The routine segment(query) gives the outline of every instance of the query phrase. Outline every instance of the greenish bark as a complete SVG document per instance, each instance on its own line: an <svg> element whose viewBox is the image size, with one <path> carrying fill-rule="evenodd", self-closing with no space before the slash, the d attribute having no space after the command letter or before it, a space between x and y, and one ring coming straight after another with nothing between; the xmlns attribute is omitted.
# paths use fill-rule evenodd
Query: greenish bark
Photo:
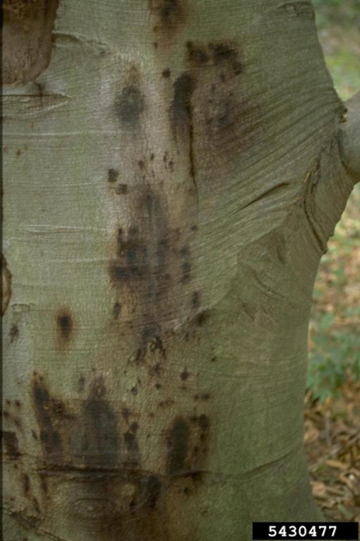
<svg viewBox="0 0 360 541"><path fill-rule="evenodd" d="M358 164L352 145L353 115L344 123L345 108L336 95L318 43L311 4L305 1L253 0L107 0L103 2L61 0L53 27L51 8L40 26L29 15L24 29L14 14L6 22L12 45L19 31L21 45L19 56L8 54L9 82L4 91L4 154L5 158L3 278L7 295L4 305L4 472L7 541L51 539L66 541L249 541L252 521L306 521L323 520L312 499L303 447L303 405L307 358L307 337L313 285L319 262L352 189ZM53 47L47 51L35 37L51 30ZM27 39L33 55L23 59ZM47 2L36 0L38 10Z"/></svg>

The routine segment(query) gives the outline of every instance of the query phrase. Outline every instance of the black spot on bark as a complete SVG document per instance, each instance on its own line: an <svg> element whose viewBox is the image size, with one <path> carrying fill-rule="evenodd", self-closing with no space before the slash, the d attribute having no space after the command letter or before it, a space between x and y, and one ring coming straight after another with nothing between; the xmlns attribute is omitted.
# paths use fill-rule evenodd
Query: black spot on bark
<svg viewBox="0 0 360 541"><path fill-rule="evenodd" d="M201 311L194 319L195 326L196 325L202 327L209 319L210 318L210 314L209 311Z"/></svg>
<svg viewBox="0 0 360 541"><path fill-rule="evenodd" d="M109 169L108 172L108 181L111 183L113 183L117 181L119 174L119 172L117 170L113 169Z"/></svg>
<svg viewBox="0 0 360 541"><path fill-rule="evenodd" d="M188 42L187 44L189 61L193 64L197 65L201 65L205 64L209 62L210 58L209 54L205 47L198 45L197 45L192 42Z"/></svg>
<svg viewBox="0 0 360 541"><path fill-rule="evenodd" d="M158 336L154 336L151 340L149 344L149 349L154 352L157 351L159 351L162 356L162 357L166 358L166 352L162 339Z"/></svg>
<svg viewBox="0 0 360 541"><path fill-rule="evenodd" d="M18 325L12 325L10 331L10 342L12 343L18 338L19 334L19 330L17 326Z"/></svg>
<svg viewBox="0 0 360 541"><path fill-rule="evenodd" d="M167 39L167 43L173 39L176 32L181 29L186 19L186 15L185 0L149 0L149 10L157 17L158 23L153 29L155 33L160 33Z"/></svg>
<svg viewBox="0 0 360 541"><path fill-rule="evenodd" d="M190 74L185 73L176 80L173 86L174 94L171 108L172 112L172 124L175 136L178 134L179 130L183 130L185 126L186 133L188 133L189 125L191 121L191 100L195 87L195 82Z"/></svg>
<svg viewBox="0 0 360 541"><path fill-rule="evenodd" d="M204 432L207 432L210 426L210 422L208 416L204 414L203 414L198 417L198 421L201 428Z"/></svg>
<svg viewBox="0 0 360 541"><path fill-rule="evenodd" d="M59 336L62 343L67 343L70 339L72 334L73 326L72 318L70 314L66 312L61 312L57 317L57 323L59 332Z"/></svg>
<svg viewBox="0 0 360 541"><path fill-rule="evenodd" d="M29 494L30 490L30 479L28 475L28 474L24 473L22 478L24 494L27 496Z"/></svg>
<svg viewBox="0 0 360 541"><path fill-rule="evenodd" d="M78 390L80 393L84 391L85 385L85 378L82 374L82 377L81 375L78 381Z"/></svg>
<svg viewBox="0 0 360 541"><path fill-rule="evenodd" d="M139 454L139 448L136 436L134 433L130 432L126 432L124 435L124 439L125 445L127 452L127 462L131 462L136 463L138 462Z"/></svg>
<svg viewBox="0 0 360 541"><path fill-rule="evenodd" d="M75 455L83 461L87 466L108 468L115 466L118 461L120 450L120 443L118 433L118 429L116 416L105 397L106 391L103 379L99 377L92 384L89 395L80 413L77 429L77 434L74 434L75 441L74 446Z"/></svg>
<svg viewBox="0 0 360 541"><path fill-rule="evenodd" d="M195 309L199 308L200 304L201 296L199 292L198 291L194 291L192 297L192 307Z"/></svg>
<svg viewBox="0 0 360 541"><path fill-rule="evenodd" d="M122 229L119 229L117 233L117 259L110 262L110 276L114 285L118 282L126 282L141 278L146 275L149 269L148 252L145 242L141 238L137 227L130 227L127 238L126 237Z"/></svg>
<svg viewBox="0 0 360 541"><path fill-rule="evenodd" d="M185 381L187 380L189 376L189 372L185 369L184 369L181 374L181 380Z"/></svg>
<svg viewBox="0 0 360 541"><path fill-rule="evenodd" d="M170 77L171 73L170 69L168 68L164 70L163 69L162 76L167 79Z"/></svg>
<svg viewBox="0 0 360 541"><path fill-rule="evenodd" d="M114 319L118 319L121 313L121 304L118 302L116 302L113 307L113 315Z"/></svg>
<svg viewBox="0 0 360 541"><path fill-rule="evenodd" d="M44 492L46 495L48 492L48 484L47 479L45 475L41 475L40 478L40 485L42 492Z"/></svg>
<svg viewBox="0 0 360 541"><path fill-rule="evenodd" d="M2 431L1 434L3 444L5 448L6 453L12 458L17 458L20 454L18 440L16 433L11 431Z"/></svg>
<svg viewBox="0 0 360 541"><path fill-rule="evenodd" d="M122 414L122 415L126 421L127 422L128 422L130 417L131 413L129 409L125 407L126 408L123 408L121 412Z"/></svg>
<svg viewBox="0 0 360 541"><path fill-rule="evenodd" d="M161 494L162 486L160 479L156 476L153 475L143 478L142 482L144 497L144 501L146 506L151 509L154 509Z"/></svg>
<svg viewBox="0 0 360 541"><path fill-rule="evenodd" d="M128 127L136 127L145 108L145 100L139 88L133 85L129 85L124 87L121 93L117 97L115 101L115 107L116 113L121 123Z"/></svg>
<svg viewBox="0 0 360 541"><path fill-rule="evenodd" d="M137 422L132 422L130 426L130 430L133 432L137 432L139 426Z"/></svg>
<svg viewBox="0 0 360 541"><path fill-rule="evenodd" d="M128 185L124 184L118 184L115 189L115 193L118 195L126 195L128 192Z"/></svg>
<svg viewBox="0 0 360 541"><path fill-rule="evenodd" d="M173 425L168 434L167 441L168 452L167 459L167 472L170 474L175 475L183 472L187 467L186 461L188 452L190 431L187 423L182 418L178 418L174 421Z"/></svg>
<svg viewBox="0 0 360 541"><path fill-rule="evenodd" d="M237 57L237 52L234 46L230 46L229 44L219 42L217 43L210 43L209 47L213 54L214 62L217 63L221 63L226 60L233 59Z"/></svg>
<svg viewBox="0 0 360 541"><path fill-rule="evenodd" d="M240 59L237 45L233 42L220 42L213 42L207 45L191 42L187 42L188 54L188 59L191 65L198 67L204 65L221 67L228 65L236 76L243 72L243 64ZM223 73L220 78L225 81L225 76Z"/></svg>
<svg viewBox="0 0 360 541"><path fill-rule="evenodd" d="M35 412L40 431L40 439L42 448L45 455L49 458L62 457L63 447L60 435L56 428L58 421L57 414L53 407L54 404L46 387L42 378L35 376L32 383L32 395Z"/></svg>

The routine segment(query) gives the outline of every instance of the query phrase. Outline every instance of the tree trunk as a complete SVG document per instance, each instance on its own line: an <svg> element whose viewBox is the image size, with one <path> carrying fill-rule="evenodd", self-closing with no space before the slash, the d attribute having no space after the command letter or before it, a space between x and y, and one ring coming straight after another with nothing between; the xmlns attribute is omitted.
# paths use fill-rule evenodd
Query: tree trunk
<svg viewBox="0 0 360 541"><path fill-rule="evenodd" d="M354 99L347 114L333 87L316 35L313 9L308 1L266 0L59 0L36 0L26 3L5 1L4 187L3 308L5 362L3 423L6 541L51 539L65 541L250 541L252 521L306 521L323 520L312 499L303 447L303 405L307 359L307 337L313 285L320 259L359 174L359 108Z"/></svg>

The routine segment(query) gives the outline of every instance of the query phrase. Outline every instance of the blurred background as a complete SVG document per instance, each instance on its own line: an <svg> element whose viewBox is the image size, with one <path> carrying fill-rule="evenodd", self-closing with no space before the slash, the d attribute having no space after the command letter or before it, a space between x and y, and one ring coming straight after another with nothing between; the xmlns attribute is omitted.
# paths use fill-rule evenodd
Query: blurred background
<svg viewBox="0 0 360 541"><path fill-rule="evenodd" d="M341 521L360 521L360 184L352 194L342 218L329 244L328 251L322 259L314 293L314 302L310 326L309 345L310 352L307 389L305 400L305 446L308 458L314 496L325 515L330 519ZM313 0L319 37L325 56L325 60L339 95L345 101L360 90L360 0Z"/></svg>

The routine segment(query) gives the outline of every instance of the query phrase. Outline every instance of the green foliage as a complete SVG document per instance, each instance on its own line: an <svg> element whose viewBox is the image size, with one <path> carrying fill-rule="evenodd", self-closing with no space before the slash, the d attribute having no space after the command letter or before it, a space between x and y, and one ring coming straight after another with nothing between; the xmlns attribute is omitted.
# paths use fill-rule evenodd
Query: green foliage
<svg viewBox="0 0 360 541"><path fill-rule="evenodd" d="M313 0L314 7L316 12L318 25L321 27L330 24L336 24L341 26L360 25L360 4L359 0Z"/></svg>
<svg viewBox="0 0 360 541"><path fill-rule="evenodd" d="M342 219L336 229L334 237L330 240L327 253L323 256L314 291L314 303L311 322L311 338L307 384L307 388L312 392L313 396L323 402L326 398L337 395L341 386L346 382L360 381L360 275L359 271L360 253L360 221L359 217L360 199L360 184L354 190Z"/></svg>
<svg viewBox="0 0 360 541"><path fill-rule="evenodd" d="M318 321L318 325L314 337L314 351L310 354L307 378L307 388L312 391L313 397L323 402L330 396L337 396L340 387L345 383L352 380L356 381L360 380L360 334L355 329L337 329L335 325L335 317L331 314L326 314Z"/></svg>

